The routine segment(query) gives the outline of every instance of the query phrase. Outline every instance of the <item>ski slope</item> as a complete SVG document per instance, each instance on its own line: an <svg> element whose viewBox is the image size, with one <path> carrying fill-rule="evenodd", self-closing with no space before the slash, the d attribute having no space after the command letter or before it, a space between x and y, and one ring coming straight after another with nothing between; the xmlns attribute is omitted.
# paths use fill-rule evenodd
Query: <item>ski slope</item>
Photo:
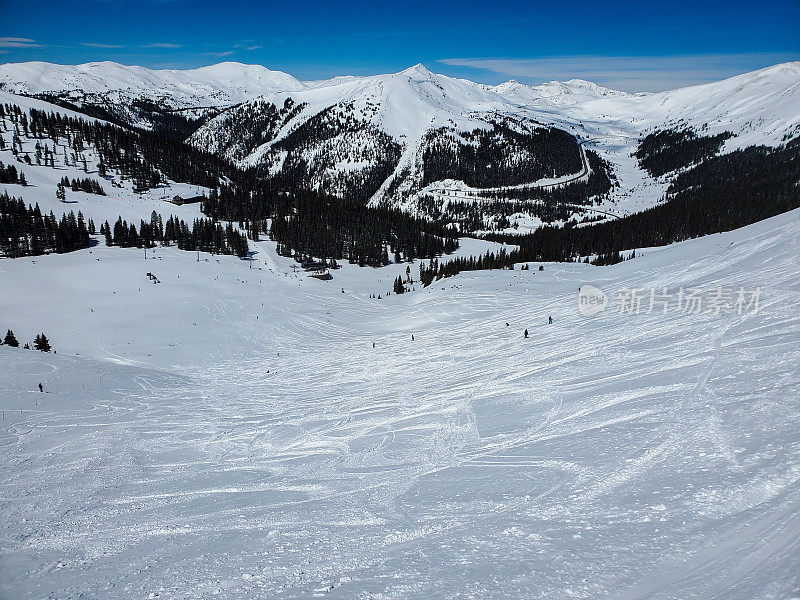
<svg viewBox="0 0 800 600"><path fill-rule="evenodd" d="M799 282L800 210L732 232L641 252L632 260L602 269L583 264L546 264L544 269L466 273L409 294L385 296L404 264L369 270L346 265L327 283L296 275L270 242L259 242L254 263L160 248L145 263L141 250L98 247L68 254L0 261L0 327L13 329L22 343L44 330L58 354L0 347L0 482L0 598L9 598L434 598L751 599L800 598L800 459ZM762 288L760 311L741 314L620 314L610 309L590 319L577 312L577 288L590 282L612 295L621 288ZM145 272L155 272L163 283L153 286Z"/></svg>

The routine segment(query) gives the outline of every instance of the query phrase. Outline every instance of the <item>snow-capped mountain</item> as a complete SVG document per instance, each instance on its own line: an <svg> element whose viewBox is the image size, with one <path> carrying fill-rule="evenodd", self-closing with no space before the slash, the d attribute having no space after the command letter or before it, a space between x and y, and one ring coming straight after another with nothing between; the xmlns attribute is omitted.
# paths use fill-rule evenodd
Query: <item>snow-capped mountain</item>
<svg viewBox="0 0 800 600"><path fill-rule="evenodd" d="M419 64L398 73L378 76L337 78L326 81L306 83L303 89L290 92L276 91L224 112L201 127L189 140L196 147L222 154L246 167L261 167L272 173L295 173L311 184L338 193L346 191L377 201L410 197L431 182L428 175L434 162L459 163L463 169L475 171L477 158L468 156L470 148L478 148L498 164L471 183L480 187L522 183L525 178L558 177L581 169L580 154L575 139L549 140L548 132L516 98L507 97L493 88L466 80L435 74ZM570 153L564 164L554 165L543 156ZM527 173L509 173L515 169ZM252 124L261 121L254 131Z"/></svg>
<svg viewBox="0 0 800 600"><path fill-rule="evenodd" d="M572 105L607 97L631 97L632 94L600 86L592 82L579 79L572 79L565 82L552 81L535 86L525 85L513 79L496 86L488 86L491 90L511 99L518 99L521 103L537 102L542 100L561 105Z"/></svg>
<svg viewBox="0 0 800 600"><path fill-rule="evenodd" d="M302 88L303 84L290 75L258 65L249 65L233 62L226 62L190 70L153 70L137 66L127 66L112 62L95 62L78 65L58 65L41 61L0 65L0 87L14 93L30 95L45 94L61 94L78 99L85 95L106 96L119 102L141 99L159 100L172 108L189 108L201 106L223 106L245 101L259 95L275 91L294 91Z"/></svg>
<svg viewBox="0 0 800 600"><path fill-rule="evenodd" d="M225 108L263 94L280 90L291 91L302 89L303 84L286 73L270 70L262 66L228 62L190 70L153 70L136 66L128 66L110 62L96 62L72 66L37 62L0 65L0 89L15 93L42 97L66 107L75 107L94 116L132 126L156 131L174 138L184 139L206 120Z"/></svg>
<svg viewBox="0 0 800 600"><path fill-rule="evenodd" d="M261 168L272 174L287 173L333 192L356 192L375 203L388 201L411 207L423 196L436 196L443 187L456 188L470 197L488 189L524 185L535 187L589 176L591 169L581 169L577 144L542 145L534 141L547 125L584 141L606 161L618 180L618 191L607 201L617 209L628 211L652 206L665 192L667 182L656 182L630 157L645 134L665 128L690 128L705 135L730 133L722 152L757 144L778 145L796 133L800 115L800 63L786 63L719 82L655 94L627 94L578 80L529 86L512 81L492 87L432 73L421 64L395 74L366 77L349 77L306 83L301 90L272 93L224 112L198 129L188 141L197 147L224 155L243 166ZM464 173L478 170L477 155L490 167L484 176L468 178ZM547 158L562 153L573 157L556 165L546 164ZM523 176L509 173L522 164Z"/></svg>
<svg viewBox="0 0 800 600"><path fill-rule="evenodd" d="M592 111L583 113L595 119L598 112L611 108L621 116L638 116L645 120L649 127L669 127L682 125L711 132L729 131L737 137L730 145L731 149L755 144L776 145L797 134L800 121L800 60L776 65L720 81L632 98L620 98L607 103L601 101L588 103L583 107Z"/></svg>
<svg viewBox="0 0 800 600"><path fill-rule="evenodd" d="M640 140L649 133L667 129L690 129L700 135L727 135L720 153L759 144L779 145L800 132L800 62L786 63L717 82L660 93L629 94L577 79L531 86L513 80L494 86L436 74L419 64L397 73L372 76L341 76L326 80L302 82L285 73L260 66L226 63L190 70L152 70L106 62L72 66L34 63L0 65L0 89L19 94L36 95L105 119L162 132L266 175L283 177L290 183L348 195L376 204L389 203L415 210L423 200L445 207L454 199L495 198L508 188L545 189L568 182L587 182L600 167L616 184L591 200L599 211L621 214L653 206L664 195L670 178L654 178L632 157Z"/></svg>

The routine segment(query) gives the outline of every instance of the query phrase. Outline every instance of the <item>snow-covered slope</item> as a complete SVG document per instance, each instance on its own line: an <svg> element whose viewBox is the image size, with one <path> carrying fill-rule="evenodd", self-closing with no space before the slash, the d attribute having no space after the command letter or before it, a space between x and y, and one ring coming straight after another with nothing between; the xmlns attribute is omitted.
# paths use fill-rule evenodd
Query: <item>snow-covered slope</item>
<svg viewBox="0 0 800 600"><path fill-rule="evenodd" d="M120 101L144 98L163 101L174 108L227 105L244 101L271 91L293 91L304 87L297 79L283 72L270 70L260 65L248 65L232 62L226 62L190 70L155 70L109 62L95 62L72 66L40 62L0 64L0 88L16 93L31 95L49 93L78 97L85 94L106 96Z"/></svg>
<svg viewBox="0 0 800 600"><path fill-rule="evenodd" d="M95 116L136 127L153 130L177 139L184 139L206 120L224 108L276 90L294 91L303 87L301 83L286 73L270 70L262 66L228 62L190 70L155 70L109 62L97 62L71 66L37 62L0 65L0 89L19 94L38 95L62 104L73 105Z"/></svg>
<svg viewBox="0 0 800 600"><path fill-rule="evenodd" d="M58 355L0 347L0 482L0 596L22 600L46 597L159 598L534 598L771 600L796 597L800 502L798 265L799 213L795 211L745 229L637 254L637 259L603 269L580 264L545 264L545 270L474 272L444 281L419 292L375 300L368 294L387 291L404 264L374 270L345 265L329 283L296 276L270 242L260 242L252 270L248 262L161 248L144 261L140 250L98 247L87 251L0 262L0 326L13 328L22 342L46 331ZM622 289L698 289L708 298L718 289L762 291L759 311L685 314L674 308L623 315L613 307L591 320L577 313L577 288L588 282L599 286L612 298ZM153 286L145 273L154 272L163 283Z"/></svg>
<svg viewBox="0 0 800 600"><path fill-rule="evenodd" d="M105 178L98 174L98 153L94 146L85 144L83 150L67 165L65 161L68 148L63 139L55 143L48 137L48 144L58 149L53 156L54 167L25 163L19 157L23 156L36 157L36 146L43 143L43 139L30 137L21 132L19 137L18 156L14 155L10 147L12 126L10 120L0 118L0 131L7 145L0 153L0 161L5 165L15 165L26 176L28 185L0 184L0 193L6 193L10 196L22 198L28 205L39 205L44 214L52 212L60 217L63 213L71 211L82 211L87 217L95 220L98 227L107 220L112 223L119 217L137 223L142 219L148 219L152 211L171 214L190 221L201 216L198 205L177 206L166 202L175 196L190 197L209 192L206 188L181 182L167 181L152 189L134 191L134 182L115 169L109 169ZM16 95L0 90L0 104L18 107L25 112L31 109L89 121L103 122L51 104L38 99ZM98 183L106 192L104 196L66 189L65 203L56 198L57 185L65 176L69 179L90 179ZM87 170L81 168L85 159Z"/></svg>
<svg viewBox="0 0 800 600"><path fill-rule="evenodd" d="M541 121L570 128L589 141L588 145L611 163L619 185L599 208L621 214L639 211L654 205L662 198L671 180L670 176L653 179L631 155L644 135L658 130L691 128L701 135L713 135L725 132L733 134L720 149L722 153L755 145L777 146L800 134L800 61L777 65L717 82L653 94L623 95L591 99L576 104L557 106L538 101L529 103Z"/></svg>
<svg viewBox="0 0 800 600"><path fill-rule="evenodd" d="M800 61L778 65L718 82L656 94L642 102L643 113L649 110L651 119L668 124L682 122L701 130L707 125L709 134L728 130L736 135L736 141L729 146L742 147L756 144L775 145L785 140L787 134L800 132Z"/></svg>
<svg viewBox="0 0 800 600"><path fill-rule="evenodd" d="M755 144L776 145L785 140L787 134L797 134L800 121L800 61L777 65L717 82L653 94L590 100L574 108L573 115L586 121L599 123L621 121L638 125L639 130L677 126L689 126L705 134L729 131L736 136L731 143L731 147L742 147Z"/></svg>

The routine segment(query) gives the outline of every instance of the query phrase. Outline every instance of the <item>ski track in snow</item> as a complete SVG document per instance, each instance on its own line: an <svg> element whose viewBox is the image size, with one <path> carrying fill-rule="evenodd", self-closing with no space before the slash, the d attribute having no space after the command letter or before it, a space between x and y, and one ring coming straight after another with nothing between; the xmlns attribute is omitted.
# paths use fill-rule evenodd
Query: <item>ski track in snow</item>
<svg viewBox="0 0 800 600"><path fill-rule="evenodd" d="M796 433L800 395L797 260L798 210L741 230L641 253L638 259L602 269L568 263L529 271L465 273L410 294L373 300L406 265L377 270L344 266L330 283L295 277L268 241L258 245L260 269L226 256L201 260L172 248L155 251L161 285L144 287L140 252L101 247L66 255L0 262L0 278L17 292L0 296L0 311L22 329L48 332L58 355L0 348L0 442L5 460L0 465L0 598L509 598L790 598L798 590L797 557L800 546L800 441ZM620 287L763 287L763 309L756 315L606 314L587 320L574 309L577 287L589 281L611 293ZM48 394L33 391L41 380Z"/></svg>

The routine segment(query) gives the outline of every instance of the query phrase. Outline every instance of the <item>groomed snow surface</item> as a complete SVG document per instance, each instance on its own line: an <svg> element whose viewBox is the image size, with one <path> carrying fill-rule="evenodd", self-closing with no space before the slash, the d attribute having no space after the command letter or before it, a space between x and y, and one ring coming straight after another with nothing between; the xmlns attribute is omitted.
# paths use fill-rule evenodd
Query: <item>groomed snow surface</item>
<svg viewBox="0 0 800 600"><path fill-rule="evenodd" d="M254 263L158 248L145 263L142 251L103 246L68 254L0 261L0 327L13 329L22 343L45 331L58 354L0 347L0 522L0 598L204 599L209 598L433 598L800 599L800 494L798 266L800 210L733 232L637 253L637 259L601 269L582 264L546 264L544 270L465 273L409 294L384 296L404 264L377 270L345 266L327 283L296 275L270 242L260 242ZM620 288L719 288L761 290L759 312L618 314L612 305ZM591 282L613 298L608 310L590 319L577 311L577 288ZM152 285L145 273L154 272L163 283Z"/></svg>

